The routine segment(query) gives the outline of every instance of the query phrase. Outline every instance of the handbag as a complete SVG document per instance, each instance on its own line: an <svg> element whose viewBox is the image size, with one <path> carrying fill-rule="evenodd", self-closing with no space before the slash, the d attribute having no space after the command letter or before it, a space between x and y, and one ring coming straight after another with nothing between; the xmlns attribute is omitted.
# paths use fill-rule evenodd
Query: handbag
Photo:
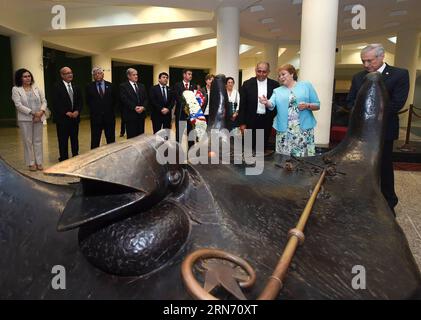
<svg viewBox="0 0 421 320"><path fill-rule="evenodd" d="M44 114L45 118L45 120L46 120L50 118L51 116L51 111L47 106Z"/></svg>

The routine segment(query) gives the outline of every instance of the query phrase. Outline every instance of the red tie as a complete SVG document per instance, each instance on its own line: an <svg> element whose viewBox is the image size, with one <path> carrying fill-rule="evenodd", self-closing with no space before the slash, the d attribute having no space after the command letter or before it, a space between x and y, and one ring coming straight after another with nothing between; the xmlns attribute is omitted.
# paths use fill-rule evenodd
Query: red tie
<svg viewBox="0 0 421 320"><path fill-rule="evenodd" d="M189 90L189 86L188 83L185 83L185 90Z"/></svg>

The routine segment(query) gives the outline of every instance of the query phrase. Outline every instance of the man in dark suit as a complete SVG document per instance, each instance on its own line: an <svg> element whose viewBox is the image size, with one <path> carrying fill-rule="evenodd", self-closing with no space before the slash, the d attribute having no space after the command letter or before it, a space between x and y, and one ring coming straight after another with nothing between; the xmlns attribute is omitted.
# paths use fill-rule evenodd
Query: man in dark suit
<svg viewBox="0 0 421 320"><path fill-rule="evenodd" d="M104 80L104 72L102 68L96 67L92 70L94 81L89 84L86 88L86 100L90 110L91 138L91 150L99 146L103 129L106 138L107 144L115 142L115 116L114 112L115 98L112 86L110 82Z"/></svg>
<svg viewBox="0 0 421 320"><path fill-rule="evenodd" d="M392 159L393 147L393 141L397 139L399 135L399 123L398 112L404 106L408 96L409 88L409 75L408 70L390 66L384 62L384 58L385 50L381 44L371 44L362 49L361 54L361 59L365 70L357 74L353 77L350 91L347 98L347 104L349 108L353 107L359 90L364 82L366 74L370 72L380 72L389 95L389 103L385 106L386 128L383 150L381 170L381 190L394 214L394 207L399 203L394 188L394 176Z"/></svg>
<svg viewBox="0 0 421 320"><path fill-rule="evenodd" d="M240 128L242 132L246 129L252 129L253 145L254 150L256 146L256 129L264 129L264 145L266 148L269 137L272 131L273 120L276 113L275 111L270 111L259 101L259 97L265 96L270 98L274 89L279 87L279 83L267 77L270 72L270 66L268 62L259 62L256 66L255 70L256 76L244 82L240 90L240 97L239 118Z"/></svg>
<svg viewBox="0 0 421 320"><path fill-rule="evenodd" d="M60 69L60 75L62 80L55 85L53 91L53 114L56 125L60 156L58 161L63 161L68 159L68 141L70 137L72 156L77 156L79 151L78 136L80 118L80 114L83 105L83 101L81 91L78 86L72 83L73 77L72 70L68 67L64 67Z"/></svg>
<svg viewBox="0 0 421 320"><path fill-rule="evenodd" d="M138 74L137 69L129 68L126 72L128 81L121 84L120 87L120 98L122 111L126 126L127 138L131 138L144 133L144 126L146 114L146 107L148 103L148 100L145 87L143 84L138 82Z"/></svg>
<svg viewBox="0 0 421 320"><path fill-rule="evenodd" d="M150 100L151 112L151 116L153 125L153 129L154 133L158 132L162 128L171 129L171 112L175 102L175 97L173 91L167 86L168 82L169 76L165 71L159 74L158 84L152 87L151 87L149 96Z"/></svg>
<svg viewBox="0 0 421 320"><path fill-rule="evenodd" d="M200 90L204 96L205 100L203 107L202 105L203 112L207 122L209 121L210 98L211 86L214 79L214 75L212 74L207 74L205 77L205 83L206 83L205 87L201 88Z"/></svg>
<svg viewBox="0 0 421 320"><path fill-rule="evenodd" d="M182 93L186 90L194 91L194 87L191 82L192 78L192 69L183 69L183 80L175 84L173 89L175 93L176 101L175 115L176 121L176 141L181 142L184 131L180 131L180 121L187 121L187 136L192 129L191 123L187 120L188 116L183 109L183 102ZM190 141L188 141L189 147L195 143Z"/></svg>

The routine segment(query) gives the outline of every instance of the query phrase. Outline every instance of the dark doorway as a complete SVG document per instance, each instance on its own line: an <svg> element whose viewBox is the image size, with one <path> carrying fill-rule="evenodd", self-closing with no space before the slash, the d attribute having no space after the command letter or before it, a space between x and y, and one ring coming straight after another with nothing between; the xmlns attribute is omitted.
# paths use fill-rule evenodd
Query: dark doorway
<svg viewBox="0 0 421 320"><path fill-rule="evenodd" d="M52 90L55 83L62 80L58 71L63 67L66 66L72 69L74 76L73 82L81 88L82 94L84 96L86 86L92 81L91 70L92 66L91 57L66 52L45 47L44 46L43 54L44 70L45 92L47 102L52 103ZM89 115L89 111L85 104L85 98L84 100L84 107L81 113L82 117Z"/></svg>
<svg viewBox="0 0 421 320"><path fill-rule="evenodd" d="M10 38L5 36L0 35L0 59L1 63L0 82L0 88L2 88L0 91L0 115L1 125L6 126L16 126L16 110L13 103L11 99L11 94L12 86L14 85L13 80L14 73L12 65L12 60Z"/></svg>
<svg viewBox="0 0 421 320"><path fill-rule="evenodd" d="M193 74L192 83L195 85L199 84L202 87L206 86L205 85L205 76L209 73L209 69L200 69L188 68L191 69ZM183 72L184 68L170 67L169 71L170 73L170 80L171 86L174 86L174 84L183 80Z"/></svg>

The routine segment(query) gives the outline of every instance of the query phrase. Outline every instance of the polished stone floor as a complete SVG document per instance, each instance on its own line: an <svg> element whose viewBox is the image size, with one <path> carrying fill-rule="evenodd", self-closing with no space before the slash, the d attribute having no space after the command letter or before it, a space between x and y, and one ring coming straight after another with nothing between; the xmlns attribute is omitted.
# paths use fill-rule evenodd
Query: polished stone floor
<svg viewBox="0 0 421 320"><path fill-rule="evenodd" d="M420 207L421 195L421 171L395 171L396 189L400 202L396 208L397 220L405 233L414 256L421 270L421 211ZM8 163L21 172L36 179L47 181L53 183L64 184L77 180L72 178L54 177L46 176L40 171L34 172L30 172L25 165L23 159L23 148L19 130L17 127L0 128L0 156ZM44 167L48 167L58 162L58 148L55 125L49 124L44 127ZM90 128L88 120L82 120L80 126L79 142L81 154L90 151ZM411 141L421 141L421 121L413 123L414 129L411 135ZM119 137L120 123L118 118L116 128L116 137L117 141L125 140L125 137ZM152 133L151 121L146 121L146 133ZM405 135L405 131L401 128L400 137L402 140ZM105 144L104 136L100 145Z"/></svg>

